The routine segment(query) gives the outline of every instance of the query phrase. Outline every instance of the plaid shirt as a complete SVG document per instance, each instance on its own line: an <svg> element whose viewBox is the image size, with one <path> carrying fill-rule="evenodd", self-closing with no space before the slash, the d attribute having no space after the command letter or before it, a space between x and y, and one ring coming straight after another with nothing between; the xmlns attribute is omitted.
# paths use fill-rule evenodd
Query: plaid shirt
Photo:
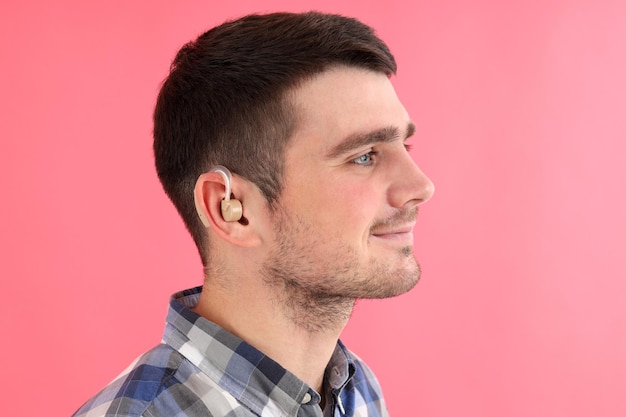
<svg viewBox="0 0 626 417"><path fill-rule="evenodd" d="M201 287L176 293L170 302L163 342L137 359L118 377L79 409L74 415L83 417L112 416L177 417L211 416L216 417L299 417L388 416L379 385L371 370L339 342L325 371L326 405L324 411L319 407L321 396L304 382L253 347L215 324L199 316L190 309L198 303Z"/></svg>

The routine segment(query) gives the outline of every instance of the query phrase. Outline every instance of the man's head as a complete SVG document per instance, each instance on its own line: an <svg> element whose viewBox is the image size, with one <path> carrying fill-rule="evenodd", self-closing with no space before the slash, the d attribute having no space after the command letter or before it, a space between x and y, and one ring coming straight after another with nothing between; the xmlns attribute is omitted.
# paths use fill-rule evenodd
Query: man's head
<svg viewBox="0 0 626 417"><path fill-rule="evenodd" d="M160 92L154 116L154 147L157 172L166 192L177 208L194 239L205 264L208 249L205 229L198 217L193 198L196 179L214 165L223 165L257 186L270 205L280 196L284 179L284 154L287 145L298 127L300 115L289 94L309 80L332 68L344 66L363 69L389 76L396 72L396 64L386 45L375 36L371 28L353 19L340 16L315 13L296 14L278 13L267 15L253 15L218 26L182 48L176 57Z"/></svg>

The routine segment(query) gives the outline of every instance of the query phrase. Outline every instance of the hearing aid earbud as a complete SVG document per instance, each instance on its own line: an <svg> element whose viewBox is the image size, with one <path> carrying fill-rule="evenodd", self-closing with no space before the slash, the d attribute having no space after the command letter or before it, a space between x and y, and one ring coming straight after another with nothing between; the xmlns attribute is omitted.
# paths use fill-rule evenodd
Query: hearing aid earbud
<svg viewBox="0 0 626 417"><path fill-rule="evenodd" d="M232 222L240 220L242 216L242 205L239 200L230 198L231 194L231 174L229 170L222 166L218 165L211 169L211 172L218 172L224 178L225 186L225 196L221 203L221 213L224 220L228 222Z"/></svg>

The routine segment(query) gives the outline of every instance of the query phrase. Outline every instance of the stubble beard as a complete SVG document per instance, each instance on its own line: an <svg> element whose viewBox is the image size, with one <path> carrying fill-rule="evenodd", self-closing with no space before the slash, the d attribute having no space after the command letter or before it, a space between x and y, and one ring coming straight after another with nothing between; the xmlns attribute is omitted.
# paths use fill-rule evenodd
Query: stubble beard
<svg viewBox="0 0 626 417"><path fill-rule="evenodd" d="M393 297L407 292L417 284L420 274L420 268L414 258L412 246L403 246L386 262L379 260L372 260L363 265L356 250L340 243L340 236L325 240L316 235L314 228L297 218L292 218L284 213L277 214L276 232L277 240L275 248L263 264L261 274L265 284L273 288L276 295L276 303L288 319L296 326L310 333L316 333L331 330L341 330L350 318L356 299L379 299ZM403 219L416 215L416 210L413 214L407 213L399 214L394 218ZM372 224L372 231L380 224L389 224L393 218Z"/></svg>

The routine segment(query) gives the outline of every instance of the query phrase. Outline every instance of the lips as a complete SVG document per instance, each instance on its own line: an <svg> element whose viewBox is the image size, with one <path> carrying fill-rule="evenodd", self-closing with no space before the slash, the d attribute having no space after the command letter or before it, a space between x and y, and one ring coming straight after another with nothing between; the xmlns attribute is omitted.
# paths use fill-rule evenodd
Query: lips
<svg viewBox="0 0 626 417"><path fill-rule="evenodd" d="M413 229L415 225L413 222L413 224L407 225L386 230L377 230L373 231L372 236L383 239L405 241L413 241Z"/></svg>

